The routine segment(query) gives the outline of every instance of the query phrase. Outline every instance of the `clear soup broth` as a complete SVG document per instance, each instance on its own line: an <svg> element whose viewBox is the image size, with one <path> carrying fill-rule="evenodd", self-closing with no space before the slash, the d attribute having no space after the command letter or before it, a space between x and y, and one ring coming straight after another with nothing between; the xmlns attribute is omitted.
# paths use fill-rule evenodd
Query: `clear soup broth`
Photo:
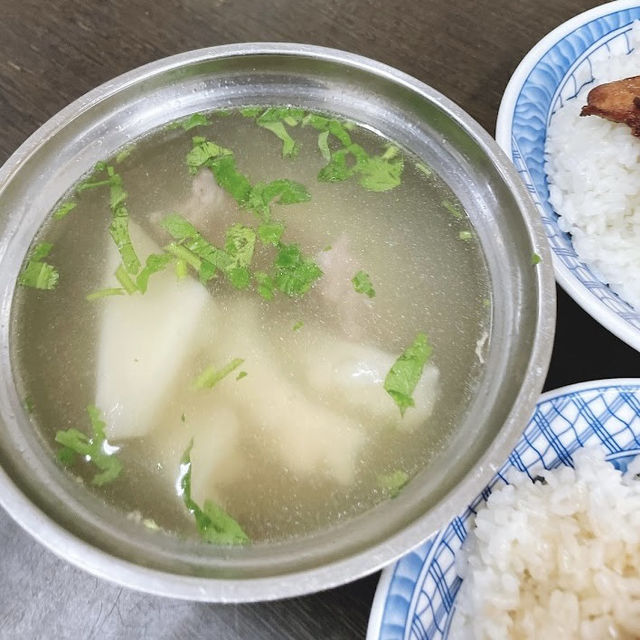
<svg viewBox="0 0 640 640"><path fill-rule="evenodd" d="M488 273L473 227L453 193L436 173L379 135L354 124L296 110L260 108L197 115L154 132L100 166L68 195L40 229L23 268L12 317L14 367L25 405L53 456L100 497L150 528L220 544L283 540L330 526L392 497L442 449L466 406L481 371L491 325Z"/></svg>

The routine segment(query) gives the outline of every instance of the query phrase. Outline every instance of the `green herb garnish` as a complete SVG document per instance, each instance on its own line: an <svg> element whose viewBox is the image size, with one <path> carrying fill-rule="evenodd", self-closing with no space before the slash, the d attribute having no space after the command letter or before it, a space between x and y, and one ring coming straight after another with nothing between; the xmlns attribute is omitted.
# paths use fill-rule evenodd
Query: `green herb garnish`
<svg viewBox="0 0 640 640"><path fill-rule="evenodd" d="M464 241L468 241L472 239L472 237L473 237L471 232L467 230L464 230L459 232L459 239Z"/></svg>
<svg viewBox="0 0 640 640"><path fill-rule="evenodd" d="M185 130L183 131L188 131L198 126L205 126L211 124L207 118L204 114L200 113L194 113L186 120L179 124Z"/></svg>
<svg viewBox="0 0 640 640"><path fill-rule="evenodd" d="M241 358L236 358L220 369L216 369L213 365L204 370L196 379L193 386L197 389L210 389L221 380L238 367L245 361Z"/></svg>
<svg viewBox="0 0 640 640"><path fill-rule="evenodd" d="M56 219L60 219L64 217L72 210L77 206L77 203L73 201L67 201L61 205L54 211L53 216Z"/></svg>
<svg viewBox="0 0 640 640"><path fill-rule="evenodd" d="M236 380L240 380L248 375L246 371L240 371L236 377Z"/></svg>
<svg viewBox="0 0 640 640"><path fill-rule="evenodd" d="M453 215L454 218L459 219L463 219L463 213L459 205L451 203L450 201L445 199L441 203L442 206Z"/></svg>
<svg viewBox="0 0 640 640"><path fill-rule="evenodd" d="M390 473L378 475L377 480L379 488L386 492L391 498L395 498L409 481L409 475L404 471L400 470L396 470Z"/></svg>
<svg viewBox="0 0 640 640"><path fill-rule="evenodd" d="M52 265L42 260L49 255L53 245L49 243L39 243L33 249L25 266L19 276L18 283L23 286L44 290L52 290L57 286L59 278L59 271Z"/></svg>
<svg viewBox="0 0 640 640"><path fill-rule="evenodd" d="M536 265L541 262L541 258L537 253L533 253L531 259L531 264L535 266Z"/></svg>
<svg viewBox="0 0 640 640"><path fill-rule="evenodd" d="M323 272L317 264L312 260L303 256L299 247L295 244L289 245L281 244L274 265L273 281L278 289L289 296L295 296L302 295L308 291L316 280L321 277Z"/></svg>
<svg viewBox="0 0 640 640"><path fill-rule="evenodd" d="M370 278L368 274L362 270L359 270L352 279L352 281L354 288L357 293L362 293L366 295L370 298L373 298L375 295L375 291L372 285Z"/></svg>
<svg viewBox="0 0 640 640"><path fill-rule="evenodd" d="M433 174L433 170L426 165L422 163L416 163L415 165L416 169L417 169L427 177L431 177Z"/></svg>
<svg viewBox="0 0 640 640"><path fill-rule="evenodd" d="M432 350L424 333L419 333L411 346L407 348L395 362L386 376L384 383L384 388L393 399L403 416L407 408L415 406L412 395L422 374L424 366L430 355Z"/></svg>
<svg viewBox="0 0 640 640"><path fill-rule="evenodd" d="M118 287L112 288L105 288L97 290L87 295L85 298L88 301L92 301L116 295L124 295L128 293L124 288Z"/></svg>
<svg viewBox="0 0 640 640"><path fill-rule="evenodd" d="M130 156L135 147L135 143L126 147L117 154L115 159L116 165L121 163Z"/></svg>
<svg viewBox="0 0 640 640"><path fill-rule="evenodd" d="M304 323L303 321L298 321L293 325L292 330L293 331L297 331L303 327Z"/></svg>
<svg viewBox="0 0 640 640"><path fill-rule="evenodd" d="M59 459L67 466L75 464L78 455L95 465L99 471L92 479L92 485L101 486L114 480L118 477L122 469L122 465L119 459L114 455L117 449L108 443L105 433L105 425L100 416L100 411L94 406L88 406L87 411L91 421L92 435L88 436L84 433L76 429L61 430L56 433L55 439L62 447L58 454Z"/></svg>
<svg viewBox="0 0 640 640"><path fill-rule="evenodd" d="M276 288L274 280L271 276L263 272L255 272L254 276L257 286L258 293L266 300L272 300L274 296L274 292Z"/></svg>
<svg viewBox="0 0 640 640"><path fill-rule="evenodd" d="M143 295L146 291L148 286L148 281L151 275L165 269L174 258L171 254L150 254L147 258L144 266L137 276L136 281L136 287Z"/></svg>
<svg viewBox="0 0 640 640"><path fill-rule="evenodd" d="M206 500L202 508L191 498L191 463L190 454L193 444L192 440L183 455L180 464L179 484L183 500L186 507L194 516L197 529L202 539L209 543L224 545L247 544L250 540L237 521L212 501Z"/></svg>

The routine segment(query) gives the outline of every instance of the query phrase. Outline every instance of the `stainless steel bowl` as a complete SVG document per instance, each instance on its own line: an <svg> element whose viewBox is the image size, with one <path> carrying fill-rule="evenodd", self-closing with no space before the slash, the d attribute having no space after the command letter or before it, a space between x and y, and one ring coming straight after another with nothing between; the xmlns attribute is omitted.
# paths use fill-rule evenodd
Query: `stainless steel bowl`
<svg viewBox="0 0 640 640"><path fill-rule="evenodd" d="M94 574L151 593L208 601L247 601L273 599L325 589L373 572L418 544L476 494L508 454L532 412L545 376L551 351L555 317L554 280L545 236L536 212L512 165L482 128L453 103L429 87L396 70L365 58L335 50L296 44L242 44L198 50L155 62L110 81L68 106L30 137L0 170L0 502L19 523L52 551ZM95 163L151 129L193 112L251 104L288 104L335 113L374 128L416 154L439 172L463 203L478 233L489 268L494 302L491 337L485 369L476 392L455 433L442 453L395 499L335 527L295 541L242 548L219 548L159 535L128 522L81 487L53 461L24 412L13 381L9 327L16 278L32 237L58 199ZM534 251L543 258L536 267L531 264Z"/></svg>

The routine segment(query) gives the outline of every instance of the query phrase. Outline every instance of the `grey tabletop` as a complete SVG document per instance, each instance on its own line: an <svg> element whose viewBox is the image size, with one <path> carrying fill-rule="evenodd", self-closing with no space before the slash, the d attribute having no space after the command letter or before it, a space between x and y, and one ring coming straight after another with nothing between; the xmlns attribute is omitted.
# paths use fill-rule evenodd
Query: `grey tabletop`
<svg viewBox="0 0 640 640"><path fill-rule="evenodd" d="M0 0L0 163L5 160L29 134L69 102L108 79L154 59L194 48L241 41L293 41L336 47L368 56L396 67L433 86L463 107L492 134L500 98L509 78L525 52L547 32L571 16L600 3L586 0L377 0L157 0L153 3L142 0L53 0L47 4L35 0ZM217 605L170 600L129 591L90 576L55 557L19 529L4 512L0 511L0 638L108 638L325 639L364 638L378 574L324 593L273 603L242 605ZM595 323L565 295L559 291L557 336L546 389L589 379L639 375L640 356Z"/></svg>

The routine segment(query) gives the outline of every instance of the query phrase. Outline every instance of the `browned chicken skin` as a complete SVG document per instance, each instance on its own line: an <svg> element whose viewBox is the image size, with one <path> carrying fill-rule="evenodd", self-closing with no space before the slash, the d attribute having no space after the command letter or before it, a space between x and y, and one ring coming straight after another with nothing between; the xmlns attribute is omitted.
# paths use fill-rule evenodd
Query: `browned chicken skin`
<svg viewBox="0 0 640 640"><path fill-rule="evenodd" d="M581 110L580 116L597 115L611 121L626 124L631 128L634 136L640 137L640 76L634 76L594 87L587 96L587 104Z"/></svg>

